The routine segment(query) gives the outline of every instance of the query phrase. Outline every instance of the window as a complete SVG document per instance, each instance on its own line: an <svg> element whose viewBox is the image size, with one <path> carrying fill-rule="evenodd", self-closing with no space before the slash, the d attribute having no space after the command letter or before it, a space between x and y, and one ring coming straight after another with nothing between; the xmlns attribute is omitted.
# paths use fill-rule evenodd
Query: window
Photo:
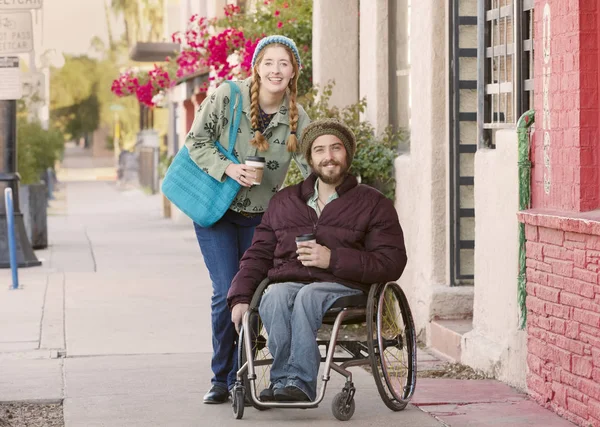
<svg viewBox="0 0 600 427"><path fill-rule="evenodd" d="M478 120L480 134L479 143L485 146L493 146L489 130L499 128L514 127L521 114L533 107L533 10L534 0L484 0L479 2L478 32L479 38L478 53L479 63L478 88Z"/></svg>

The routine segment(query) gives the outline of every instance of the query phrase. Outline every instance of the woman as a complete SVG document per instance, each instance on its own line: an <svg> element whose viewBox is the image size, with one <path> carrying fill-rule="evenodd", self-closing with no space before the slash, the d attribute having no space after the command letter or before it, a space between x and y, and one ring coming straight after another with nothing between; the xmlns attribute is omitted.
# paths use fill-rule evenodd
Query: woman
<svg viewBox="0 0 600 427"><path fill-rule="evenodd" d="M298 77L301 64L298 49L291 39L278 35L263 38L257 46L252 62L252 77L237 83L243 96L241 102L242 114L234 153L241 164L236 164L219 154L214 143L218 139L221 143L228 141L229 126L229 103L231 99L229 85L223 84L209 97L204 100L198 111L186 141L190 156L196 164L217 180L223 180L228 176L241 184L241 189L223 218L211 227L204 228L194 224L198 242L213 285L213 294L211 302L213 354L211 367L213 372L212 386L204 398L204 403L222 403L228 400L229 390L235 384L237 367L236 352L236 331L231 321L226 299L231 282L238 270L241 257L251 244L255 227L259 224L271 198L281 187L292 159L296 161L303 175L308 175L308 167L298 151L298 136L309 122L308 117L301 106L296 103ZM258 155L266 159L261 185L251 185L255 177L255 169L244 164L246 157Z"/></svg>

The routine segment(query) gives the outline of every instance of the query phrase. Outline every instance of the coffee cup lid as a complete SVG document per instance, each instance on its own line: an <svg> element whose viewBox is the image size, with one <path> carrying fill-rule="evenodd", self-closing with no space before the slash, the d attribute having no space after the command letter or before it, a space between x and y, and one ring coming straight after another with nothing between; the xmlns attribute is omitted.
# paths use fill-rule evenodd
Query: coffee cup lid
<svg viewBox="0 0 600 427"><path fill-rule="evenodd" d="M316 238L314 234L310 233L308 234L306 234L300 235L296 237L296 241L300 242L302 241L306 241L315 240Z"/></svg>
<svg viewBox="0 0 600 427"><path fill-rule="evenodd" d="M250 161L260 162L264 163L265 161L265 157L255 156L249 156L245 158L247 159L245 160Z"/></svg>

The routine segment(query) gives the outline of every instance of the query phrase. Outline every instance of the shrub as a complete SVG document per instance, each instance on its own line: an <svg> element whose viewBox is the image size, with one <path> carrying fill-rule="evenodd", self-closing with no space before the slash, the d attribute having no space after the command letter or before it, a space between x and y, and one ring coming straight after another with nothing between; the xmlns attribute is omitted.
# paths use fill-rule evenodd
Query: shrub
<svg viewBox="0 0 600 427"><path fill-rule="evenodd" d="M29 122L23 119L19 119L17 126L17 153L18 171L20 175L22 184L31 184L39 182L42 174L49 168L54 169L55 164L62 156L64 149L64 140L62 134L56 129L44 130L38 122Z"/></svg>
<svg viewBox="0 0 600 427"><path fill-rule="evenodd" d="M398 153L398 145L407 141L407 133L403 130L394 132L391 127L386 128L380 136L376 136L374 128L370 122L361 119L361 115L366 110L367 104L365 98L341 109L329 105L334 83L328 83L319 95L319 88L314 88L305 95L300 102L307 112L312 121L325 118L334 118L343 122L351 128L355 135L357 142L357 148L351 168L351 172L359 178L363 184L369 185L379 190L387 197L393 200L395 196L394 160ZM302 176L293 162L286 178L285 185L292 185L302 181Z"/></svg>

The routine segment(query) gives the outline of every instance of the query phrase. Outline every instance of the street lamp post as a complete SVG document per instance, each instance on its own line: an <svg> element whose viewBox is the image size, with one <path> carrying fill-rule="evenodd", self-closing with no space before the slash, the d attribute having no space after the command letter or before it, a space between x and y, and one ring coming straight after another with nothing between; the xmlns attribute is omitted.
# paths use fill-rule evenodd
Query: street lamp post
<svg viewBox="0 0 600 427"><path fill-rule="evenodd" d="M4 194L4 189L9 187L12 189L14 205L14 222L17 258L18 267L28 267L42 264L36 257L26 234L23 217L19 207L19 176L17 172L16 119L16 100L0 100L0 185L1 193ZM4 203L0 203L0 268L10 268L10 260L8 242L7 213Z"/></svg>
<svg viewBox="0 0 600 427"><path fill-rule="evenodd" d="M19 176L17 172L17 125L16 121L17 101L21 96L22 91L20 77L18 57L14 54L27 53L33 51L33 28L31 10L42 8L42 0L32 0L24 4L20 2L0 2L0 17L3 23L0 27L0 39L7 42L0 45L0 71L2 75L0 79L0 190L3 195L6 188L12 188L14 211L12 224L14 229L16 248L16 258L18 267L28 267L42 264L36 257L26 233L19 202ZM5 203L0 203L0 268L6 268L11 267L8 243L8 221Z"/></svg>

